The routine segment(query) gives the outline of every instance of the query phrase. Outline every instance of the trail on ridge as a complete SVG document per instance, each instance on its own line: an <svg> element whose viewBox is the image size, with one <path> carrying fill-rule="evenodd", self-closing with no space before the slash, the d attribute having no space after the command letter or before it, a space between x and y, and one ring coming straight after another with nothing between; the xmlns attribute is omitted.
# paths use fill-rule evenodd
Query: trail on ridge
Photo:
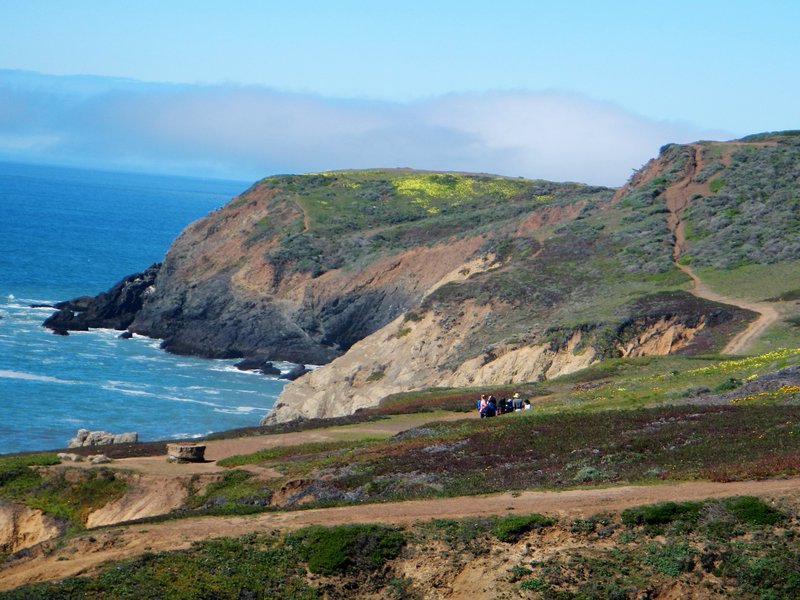
<svg viewBox="0 0 800 600"><path fill-rule="evenodd" d="M744 354L757 338L771 325L779 319L779 312L770 303L746 301L714 292L701 280L689 265L683 264L678 260L686 252L685 222L682 218L683 211L689 206L693 195L709 195L708 185L694 182L693 178L702 167L702 153L700 147L694 144L690 146L694 152L693 158L683 178L665 190L666 206L669 212L667 223L674 236L673 257L675 265L692 279L692 294L703 299L735 306L757 313L759 317L750 323L746 328L731 339L722 350L722 354Z"/></svg>

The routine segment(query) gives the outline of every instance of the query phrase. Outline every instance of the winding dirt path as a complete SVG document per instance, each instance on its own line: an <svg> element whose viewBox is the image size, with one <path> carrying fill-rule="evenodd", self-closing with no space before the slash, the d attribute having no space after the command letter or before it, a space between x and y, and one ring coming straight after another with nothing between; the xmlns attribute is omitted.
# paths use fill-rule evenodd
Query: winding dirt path
<svg viewBox="0 0 800 600"><path fill-rule="evenodd" d="M161 523L94 530L88 535L73 539L48 554L42 553L31 558L18 560L0 573L0 590L6 590L28 583L61 579L65 577L91 573L107 561L128 558L145 553L188 548L193 542L214 538L280 530L289 530L312 524L378 523L402 525L439 518L464 518L490 515L542 513L567 518L585 517L604 512L615 512L638 505L673 500L692 500L739 495L753 495L767 498L800 497L800 478L776 480L735 482L730 483L692 482L651 486L626 486L553 492L527 492L437 499L269 513L248 517L217 517L195 518Z"/></svg>
<svg viewBox="0 0 800 600"><path fill-rule="evenodd" d="M692 279L692 294L703 299L735 306L757 313L759 317L753 321L743 330L731 339L722 350L722 354L744 354L767 328L778 320L781 314L770 303L746 301L714 292L700 279L691 267L680 263L679 259L686 251L685 222L682 218L683 211L689 206L693 194L710 195L709 185L693 182L694 175L702 168L702 152L699 145L691 145L694 155L686 174L682 179L665 190L666 206L669 212L667 219L667 223L674 236L673 258L677 267Z"/></svg>

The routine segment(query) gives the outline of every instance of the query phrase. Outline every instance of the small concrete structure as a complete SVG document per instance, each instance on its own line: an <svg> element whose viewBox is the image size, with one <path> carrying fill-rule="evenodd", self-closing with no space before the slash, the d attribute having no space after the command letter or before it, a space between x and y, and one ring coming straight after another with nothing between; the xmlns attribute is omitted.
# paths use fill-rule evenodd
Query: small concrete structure
<svg viewBox="0 0 800 600"><path fill-rule="evenodd" d="M205 445L186 443L169 443L167 446L167 462L184 463L205 462L204 455L206 447Z"/></svg>

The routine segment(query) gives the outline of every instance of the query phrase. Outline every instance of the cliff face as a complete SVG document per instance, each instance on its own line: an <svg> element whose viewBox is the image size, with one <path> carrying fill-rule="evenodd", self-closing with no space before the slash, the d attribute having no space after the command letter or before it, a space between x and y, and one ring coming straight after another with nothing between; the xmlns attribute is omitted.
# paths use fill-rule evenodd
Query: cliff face
<svg viewBox="0 0 800 600"><path fill-rule="evenodd" d="M453 272L491 254L520 216L544 222L579 212L590 200L606 201L613 191L602 188L494 177L423 173L401 170L335 173L320 175L274 177L261 181L223 208L190 225L172 245L161 266L125 280L146 281L134 314L115 312L117 319L95 320L95 314L113 313L131 285L121 283L94 299L82 298L70 302L46 324L57 330L110 326L161 339L164 348L175 353L214 357L252 357L315 364L327 363L417 304L432 287L450 279Z"/></svg>
<svg viewBox="0 0 800 600"><path fill-rule="evenodd" d="M250 357L325 365L287 386L270 418L274 420L342 415L379 402L386 394L434 386L478 386L535 380L570 372L603 358L720 350L755 314L708 294L690 293L698 287L688 263L712 269L730 268L730 255L740 264L800 260L800 229L792 225L799 209L800 136L789 133L730 142L667 146L620 190L489 176L395 170L338 172L266 178L219 210L190 225L173 244L161 266L127 279L105 294L69 302L49 326L59 329L111 326L162 339L167 351L211 357Z"/></svg>
<svg viewBox="0 0 800 600"><path fill-rule="evenodd" d="M452 387L500 385L544 379L583 368L602 358L718 351L756 315L757 306L707 292L687 264L711 268L730 268L734 256L738 262L767 264L800 259L800 234L785 225L797 216L800 183L795 176L800 165L800 137L791 133L753 137L733 142L667 146L606 203L547 213L557 225L541 218L542 213L521 217L507 238L494 266L442 285L425 296L420 304L351 348L347 354L286 387L268 421L343 415L376 404L389 394L437 386Z"/></svg>

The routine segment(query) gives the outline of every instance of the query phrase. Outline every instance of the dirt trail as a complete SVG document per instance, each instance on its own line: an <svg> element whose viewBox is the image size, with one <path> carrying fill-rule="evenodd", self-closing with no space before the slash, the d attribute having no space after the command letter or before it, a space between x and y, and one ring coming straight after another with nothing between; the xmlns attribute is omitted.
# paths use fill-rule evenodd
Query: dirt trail
<svg viewBox="0 0 800 600"><path fill-rule="evenodd" d="M683 211L689 206L693 194L709 195L710 191L707 184L693 182L694 175L702 168L702 152L700 146L692 145L694 156L685 176L681 180L667 188L665 192L666 204L668 211L667 223L674 236L673 256L676 266L690 277L693 283L691 293L701 298L735 306L758 313L759 317L750 323L746 328L731 339L722 350L723 354L744 354L756 339L771 325L778 320L780 315L774 306L763 302L750 302L716 293L703 283L691 267L680 263L679 258L686 252L685 223L682 218Z"/></svg>
<svg viewBox="0 0 800 600"><path fill-rule="evenodd" d="M260 450L283 446L297 445L313 442L342 441L356 438L381 437L389 437L413 427L419 426L432 421L450 421L468 418L472 413L417 413L405 415L399 415L382 420L351 425L329 427L304 431L206 441L205 463L182 464L168 463L165 456L136 457L115 460L111 466L116 469L124 469L147 475L185 477L225 471L215 462L234 455L255 453ZM66 464L70 467L95 468L90 463L80 462Z"/></svg>
<svg viewBox="0 0 800 600"><path fill-rule="evenodd" d="M44 553L13 563L0 573L0 591L33 582L56 580L64 577L90 573L104 562L136 556L146 551L153 552L188 548L193 542L212 538L278 530L289 530L310 524L377 523L404 525L436 518L462 518L491 515L541 513L568 518L584 517L603 512L616 512L633 506L671 500L692 500L739 495L754 495L768 498L800 496L800 478L726 483L696 482L651 486L627 486L554 492L527 492L486 496L474 496L269 513L248 517L193 518L156 524L138 525L93 531L88 535L71 540L48 554Z"/></svg>

